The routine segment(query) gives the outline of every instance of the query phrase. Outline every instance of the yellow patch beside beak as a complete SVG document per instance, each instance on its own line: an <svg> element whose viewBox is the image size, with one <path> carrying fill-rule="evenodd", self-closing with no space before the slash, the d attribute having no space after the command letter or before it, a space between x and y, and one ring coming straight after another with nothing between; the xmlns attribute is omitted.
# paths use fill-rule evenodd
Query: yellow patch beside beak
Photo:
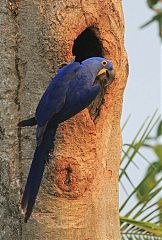
<svg viewBox="0 0 162 240"><path fill-rule="evenodd" d="M100 70L97 75L98 76L106 72L107 70L108 69L104 68Z"/></svg>

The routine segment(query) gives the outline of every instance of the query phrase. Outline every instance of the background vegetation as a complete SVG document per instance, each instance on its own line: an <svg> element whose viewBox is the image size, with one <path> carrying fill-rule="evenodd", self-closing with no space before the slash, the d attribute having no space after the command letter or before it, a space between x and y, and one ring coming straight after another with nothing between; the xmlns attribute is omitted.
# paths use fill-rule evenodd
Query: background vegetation
<svg viewBox="0 0 162 240"><path fill-rule="evenodd" d="M159 140L162 136L162 121L160 121L160 115L159 117L156 112L151 119L147 118L139 129L136 135L130 144L123 144L123 155L121 163L120 175L119 177L121 186L124 190L127 196L127 197L123 202L120 207L120 211L121 229L122 239L135 239L139 240L146 239L162 239L162 183L162 144ZM146 172L142 179L137 183L132 176L132 172L130 170L130 166L133 165L135 169L136 167L137 175L140 168L141 161L145 161L148 165ZM142 153L144 148L151 150L157 158L153 162ZM151 132L156 126L157 128L156 135L151 137Z"/></svg>
<svg viewBox="0 0 162 240"><path fill-rule="evenodd" d="M125 200L121 203L120 210L121 231L122 239L125 240L144 240L154 239L162 240L162 125L161 116L157 116L157 112L155 112L151 119L147 118L141 126L130 144L123 144L123 154L121 163L120 174L119 178L121 187L123 188L127 196ZM155 21L157 21L159 29L159 35L162 40L162 0L147 0L147 4L150 9L154 12L154 16L147 22L140 27L143 28ZM144 161L147 162L147 169L142 179L138 182L134 183L130 169L132 165L139 170L140 161ZM154 155L156 160L148 159L143 152L147 151L151 151ZM156 134L152 137L152 130L156 127ZM129 117L122 128L124 129L129 119Z"/></svg>

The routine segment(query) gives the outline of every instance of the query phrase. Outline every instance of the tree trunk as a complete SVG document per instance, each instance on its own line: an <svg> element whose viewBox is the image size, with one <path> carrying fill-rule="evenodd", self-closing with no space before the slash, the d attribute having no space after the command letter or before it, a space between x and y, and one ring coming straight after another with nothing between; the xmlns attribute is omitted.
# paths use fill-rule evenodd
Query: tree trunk
<svg viewBox="0 0 162 240"><path fill-rule="evenodd" d="M103 1L99 0L60 0L56 1L46 0L0 0L0 7L0 60L1 86L0 90L1 102L1 112L0 135L1 142L0 177L0 239L5 240L33 239L64 240L119 240L118 185L118 174L121 150L121 140L120 119L122 104L122 98L128 72L127 61L124 46L124 30L123 15L120 0ZM35 146L35 128L18 129L17 125L18 121L33 114L42 93L61 64L72 60L74 54L78 61L91 56L104 56L112 61L115 67L115 80L109 89L105 90L95 104L64 123L58 129L55 142L54 157L46 168L45 173L32 217L27 224L23 224L23 214L19 208L22 191L27 177Z"/></svg>

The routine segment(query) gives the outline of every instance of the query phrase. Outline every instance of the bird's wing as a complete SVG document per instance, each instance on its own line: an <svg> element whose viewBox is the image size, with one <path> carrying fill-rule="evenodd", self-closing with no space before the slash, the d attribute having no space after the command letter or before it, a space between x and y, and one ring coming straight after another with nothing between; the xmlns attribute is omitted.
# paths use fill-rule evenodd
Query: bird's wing
<svg viewBox="0 0 162 240"><path fill-rule="evenodd" d="M78 113L90 105L91 103L96 97L100 91L101 89L100 85L97 84L93 86L85 85L73 91L68 90L68 94L64 107L61 111L59 117L59 121L62 122L70 118Z"/></svg>
<svg viewBox="0 0 162 240"><path fill-rule="evenodd" d="M63 106L65 102L67 90L68 90L69 84L72 78L74 78L80 66L80 63L76 62L73 63L66 66L60 70L59 71L55 78L53 79L43 95L37 107L35 116L37 122L39 126L44 126L54 115L55 114L59 112Z"/></svg>
<svg viewBox="0 0 162 240"><path fill-rule="evenodd" d="M96 85L89 87L86 88L81 90L79 93L80 97L79 100L81 108L83 108L83 109L89 106L94 99L95 99L99 92L100 92L101 88L99 84L96 84Z"/></svg>

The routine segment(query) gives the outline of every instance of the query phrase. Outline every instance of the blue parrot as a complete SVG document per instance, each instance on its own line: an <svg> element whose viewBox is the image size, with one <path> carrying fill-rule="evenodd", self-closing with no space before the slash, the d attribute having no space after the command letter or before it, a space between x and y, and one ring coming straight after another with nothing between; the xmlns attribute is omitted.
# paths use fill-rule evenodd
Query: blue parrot
<svg viewBox="0 0 162 240"><path fill-rule="evenodd" d="M93 57L85 60L80 63L78 62L74 62L67 65L60 69L55 77L54 77L44 93L36 109L35 117L30 119L24 120L18 124L20 127L37 125L36 136L37 144L27 180L21 203L21 207L26 210L24 221L27 222L32 212L36 199L45 167L45 165L49 159L49 154L52 150L54 146L54 139L58 125L75 115L90 105L92 102L101 91L103 85L100 81L96 81L96 77L104 73L106 73L108 77L105 85L109 85L114 79L114 72L112 63L107 59L99 57Z"/></svg>

